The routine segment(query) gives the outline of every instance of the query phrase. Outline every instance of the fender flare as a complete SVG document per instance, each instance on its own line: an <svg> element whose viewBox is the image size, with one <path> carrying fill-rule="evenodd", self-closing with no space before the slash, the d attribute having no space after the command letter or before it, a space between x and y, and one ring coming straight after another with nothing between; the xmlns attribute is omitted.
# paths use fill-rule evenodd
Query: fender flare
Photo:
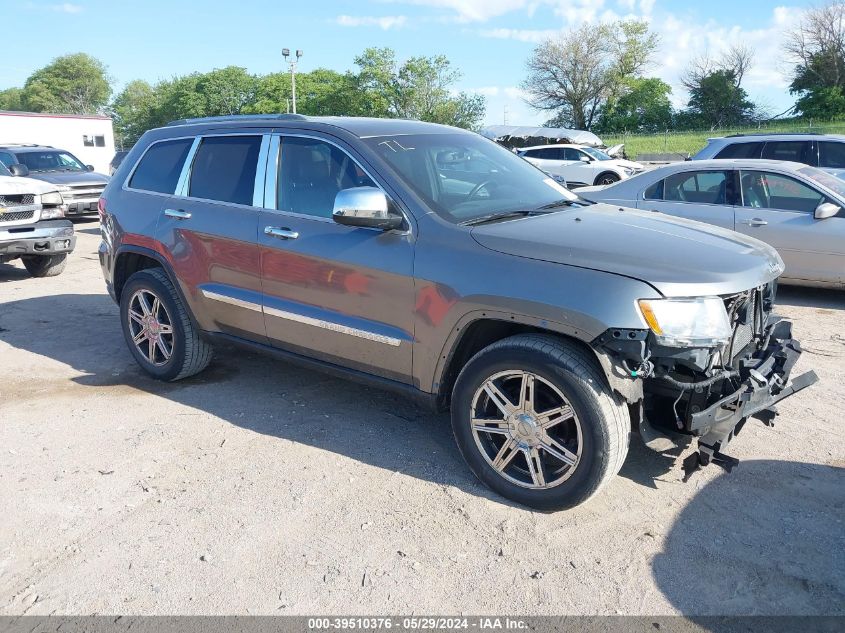
<svg viewBox="0 0 845 633"><path fill-rule="evenodd" d="M549 320L516 313L493 310L474 310L464 314L455 324L444 342L439 355L430 384L431 393L440 393L445 374L452 361L467 328L472 324L478 321L494 321L529 326L577 340L592 349L589 342L593 337L585 338L589 334L563 322Z"/></svg>
<svg viewBox="0 0 845 633"><path fill-rule="evenodd" d="M114 258L114 267L117 268L117 263L123 255L131 253L145 256L158 262L173 285L193 325L199 332L203 331L194 315L190 304L187 300L180 283L170 262L160 253L150 248L133 244L122 244L115 253ZM115 288L116 299L119 304L120 297ZM114 278L114 270L111 277Z"/></svg>

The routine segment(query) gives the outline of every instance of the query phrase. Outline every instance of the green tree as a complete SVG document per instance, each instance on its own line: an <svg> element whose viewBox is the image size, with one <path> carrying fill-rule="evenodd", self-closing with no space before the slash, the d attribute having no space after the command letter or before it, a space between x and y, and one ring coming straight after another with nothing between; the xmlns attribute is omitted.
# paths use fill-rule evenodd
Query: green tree
<svg viewBox="0 0 845 633"><path fill-rule="evenodd" d="M692 119L699 125L708 127L712 129L733 126L743 125L753 121L755 108L753 103L748 100L746 91L738 85L735 74L732 70L723 69L712 72L701 79L696 86L691 89L688 105L688 109Z"/></svg>
<svg viewBox="0 0 845 633"><path fill-rule="evenodd" d="M13 87L0 91L0 110L17 111L23 110L22 94L23 92L21 88Z"/></svg>
<svg viewBox="0 0 845 633"><path fill-rule="evenodd" d="M822 118L831 118L845 114L845 60L841 53L834 51L818 52L808 57L806 64L800 64L795 67L792 81L790 85L790 93L798 96L795 106L797 113L805 117Z"/></svg>
<svg viewBox="0 0 845 633"><path fill-rule="evenodd" d="M528 74L522 85L528 94L527 102L537 110L552 112L556 114L553 120L563 127L589 129L596 123L603 108L624 94L626 82L639 76L650 63L659 43L656 35L650 32L647 22L627 20L609 24L587 24L545 41L536 47L527 61Z"/></svg>
<svg viewBox="0 0 845 633"><path fill-rule="evenodd" d="M358 90L355 76L349 73L342 74L329 69L317 69L308 73L297 74L296 79L298 113L316 116L350 116L368 114L366 97ZM259 78L254 101L244 111L251 113L280 113L288 111L291 103L291 79L289 73L274 73Z"/></svg>
<svg viewBox="0 0 845 633"><path fill-rule="evenodd" d="M158 96L155 88L145 81L136 80L129 83L115 98L111 106L116 138L118 145L125 148L131 147L145 131L164 123L160 118Z"/></svg>
<svg viewBox="0 0 845 633"><path fill-rule="evenodd" d="M788 60L794 64L790 92L798 97L794 109L801 115L812 117L830 117L845 114L845 102L843 98L845 91L845 2L839 0L808 8L787 32L784 40L784 50Z"/></svg>
<svg viewBox="0 0 845 633"><path fill-rule="evenodd" d="M98 60L84 53L77 53L56 58L48 65L34 72L26 81L21 96L21 104L24 109L37 112L48 112L78 114L92 114L100 112L108 102L112 92L110 81L104 65Z"/></svg>
<svg viewBox="0 0 845 633"><path fill-rule="evenodd" d="M596 129L600 133L625 131L634 132L653 132L667 129L672 123L673 110L669 96L671 92L671 86L657 78L632 78L624 82L621 95L614 101L607 104L601 113Z"/></svg>
<svg viewBox="0 0 845 633"><path fill-rule="evenodd" d="M354 60L359 70L356 80L357 87L368 97L368 115L422 120L473 129L478 126L483 118L486 108L486 99L480 95L472 95L462 92L455 94L452 87L460 80L461 73L453 69L448 59L441 55L430 57L412 57L400 65L397 61L393 50L388 48L368 48Z"/></svg>

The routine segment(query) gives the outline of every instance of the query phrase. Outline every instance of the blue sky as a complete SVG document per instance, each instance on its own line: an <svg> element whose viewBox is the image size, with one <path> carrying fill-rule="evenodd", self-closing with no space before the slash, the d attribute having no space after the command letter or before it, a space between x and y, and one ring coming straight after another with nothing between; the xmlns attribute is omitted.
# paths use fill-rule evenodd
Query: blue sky
<svg viewBox="0 0 845 633"><path fill-rule="evenodd" d="M756 49L756 62L744 84L750 95L776 114L791 106L780 45L784 29L792 24L809 1L733 0L325 0L206 0L200 3L176 0L117 1L113 0L75 0L71 2L0 0L0 13L5 33L28 33L26 45L8 47L0 62L0 89L22 84L30 73L59 55L82 50L104 61L117 89L134 78L153 80L230 65L242 66L257 74L282 70L281 48L304 49L300 68L305 71L321 66L343 71L352 68L354 56L368 46L390 46L400 56L445 54L464 75L459 88L488 96L487 123L501 123L506 113L510 124L539 124L548 116L525 105L520 88L526 59L538 41L579 24L629 16L647 19L661 38L661 50L648 74L661 77L673 86L673 100L681 106L687 99L677 79L690 58L707 50L713 54L736 41Z"/></svg>

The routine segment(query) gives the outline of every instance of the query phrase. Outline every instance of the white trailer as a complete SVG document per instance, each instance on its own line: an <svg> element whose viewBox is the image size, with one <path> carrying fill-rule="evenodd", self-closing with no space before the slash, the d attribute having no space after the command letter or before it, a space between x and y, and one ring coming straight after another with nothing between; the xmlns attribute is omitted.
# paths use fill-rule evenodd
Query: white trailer
<svg viewBox="0 0 845 633"><path fill-rule="evenodd" d="M114 136L111 119L105 116L87 115L71 115L0 111L0 144L28 144L45 145L69 151L87 165L93 165L97 173L109 174L109 164L115 153Z"/></svg>

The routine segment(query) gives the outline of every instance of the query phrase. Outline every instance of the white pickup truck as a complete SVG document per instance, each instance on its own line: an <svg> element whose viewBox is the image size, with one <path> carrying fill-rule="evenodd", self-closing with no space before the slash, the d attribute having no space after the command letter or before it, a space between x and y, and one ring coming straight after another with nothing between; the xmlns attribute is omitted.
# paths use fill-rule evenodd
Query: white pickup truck
<svg viewBox="0 0 845 633"><path fill-rule="evenodd" d="M48 277L60 274L65 268L67 255L74 250L76 239L73 224L65 218L65 206L61 195L53 185L29 178L14 176L4 165L0 164L0 264L20 258L28 272L34 277Z"/></svg>

